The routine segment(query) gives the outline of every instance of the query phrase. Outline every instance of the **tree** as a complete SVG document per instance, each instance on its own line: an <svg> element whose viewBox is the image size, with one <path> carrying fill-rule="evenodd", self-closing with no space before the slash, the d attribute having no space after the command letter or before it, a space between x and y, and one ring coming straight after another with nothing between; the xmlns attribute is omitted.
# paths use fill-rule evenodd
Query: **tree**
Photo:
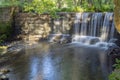
<svg viewBox="0 0 120 80"><path fill-rule="evenodd" d="M114 0L115 7L114 10L114 16L115 26L118 32L120 33L120 0Z"/></svg>

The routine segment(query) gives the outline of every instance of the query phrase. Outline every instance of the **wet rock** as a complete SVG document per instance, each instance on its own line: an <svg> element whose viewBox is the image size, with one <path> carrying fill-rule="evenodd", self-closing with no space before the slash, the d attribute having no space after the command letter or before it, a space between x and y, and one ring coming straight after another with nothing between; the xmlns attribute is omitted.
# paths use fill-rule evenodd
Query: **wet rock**
<svg viewBox="0 0 120 80"><path fill-rule="evenodd" d="M58 43L63 44L71 42L71 39L69 35L57 34L58 35L54 35L50 36L50 42Z"/></svg>
<svg viewBox="0 0 120 80"><path fill-rule="evenodd" d="M101 41L99 40L101 39L96 38L92 38L90 41L90 44L94 44Z"/></svg>
<svg viewBox="0 0 120 80"><path fill-rule="evenodd" d="M115 39L111 39L107 42L111 43L115 43L117 41L116 37Z"/></svg>
<svg viewBox="0 0 120 80"><path fill-rule="evenodd" d="M63 44L70 43L71 41L71 40L70 36L64 37L64 36L60 39L60 43Z"/></svg>
<svg viewBox="0 0 120 80"><path fill-rule="evenodd" d="M9 80L9 78L7 76L3 75L0 77L0 80Z"/></svg>
<svg viewBox="0 0 120 80"><path fill-rule="evenodd" d="M8 69L1 69L0 71L0 75L9 73L11 71Z"/></svg>
<svg viewBox="0 0 120 80"><path fill-rule="evenodd" d="M108 55L113 55L120 56L120 47L115 44L111 46L109 46L108 51Z"/></svg>
<svg viewBox="0 0 120 80"><path fill-rule="evenodd" d="M68 42L67 38L62 38L61 40L60 38L60 43L63 44L68 43Z"/></svg>
<svg viewBox="0 0 120 80"><path fill-rule="evenodd" d="M8 69L1 69L0 72L0 80L9 80L9 78L5 75L7 74L11 71Z"/></svg>
<svg viewBox="0 0 120 80"><path fill-rule="evenodd" d="M8 47L7 48L7 52L17 52L25 48L25 47L27 43L26 43L22 41L17 41L15 42L10 43L12 44L7 45Z"/></svg>
<svg viewBox="0 0 120 80"><path fill-rule="evenodd" d="M62 38L62 37L61 33L60 35L57 35L53 36L53 37L50 42L54 42L59 43L61 38Z"/></svg>

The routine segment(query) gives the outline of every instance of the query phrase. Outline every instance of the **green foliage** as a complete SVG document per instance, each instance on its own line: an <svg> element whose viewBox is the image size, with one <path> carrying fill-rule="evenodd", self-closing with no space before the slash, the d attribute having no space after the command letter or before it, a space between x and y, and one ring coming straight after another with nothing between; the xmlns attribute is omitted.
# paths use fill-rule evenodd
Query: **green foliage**
<svg viewBox="0 0 120 80"><path fill-rule="evenodd" d="M16 6L20 5L21 2L18 0L0 0L0 7L7 7L12 6Z"/></svg>
<svg viewBox="0 0 120 80"><path fill-rule="evenodd" d="M120 80L120 60L118 59L116 59L116 64L114 65L115 69L109 76L109 80Z"/></svg>
<svg viewBox="0 0 120 80"><path fill-rule="evenodd" d="M83 8L79 6L76 6L69 8L70 7L66 8L57 9L56 12L84 12L84 8Z"/></svg>
<svg viewBox="0 0 120 80"><path fill-rule="evenodd" d="M114 0L84 0L81 5L82 5L82 6L85 10L86 11L99 12L108 12L113 11L114 6L113 1Z"/></svg>
<svg viewBox="0 0 120 80"><path fill-rule="evenodd" d="M120 69L120 60L118 59L116 59L116 64L113 66L117 69Z"/></svg>
<svg viewBox="0 0 120 80"><path fill-rule="evenodd" d="M5 42L3 41L7 39L7 35L6 34L2 34L1 36L0 34L0 43L1 43Z"/></svg>
<svg viewBox="0 0 120 80"><path fill-rule="evenodd" d="M24 11L30 12L34 12L39 14L48 13L54 13L56 6L54 0L33 0L33 1L29 3L30 2L26 2L24 5Z"/></svg>
<svg viewBox="0 0 120 80"><path fill-rule="evenodd" d="M10 22L0 22L0 43L5 42L3 41L10 37L10 35L12 31L12 27Z"/></svg>
<svg viewBox="0 0 120 80"><path fill-rule="evenodd" d="M102 12L107 11L113 11L114 5L104 4L103 6L102 4L101 10Z"/></svg>
<svg viewBox="0 0 120 80"><path fill-rule="evenodd" d="M92 11L96 12L94 11L104 12L109 11L113 11L114 6L113 1L114 0L1 0L0 3L0 7L9 6L21 6L24 10L26 12L34 12L40 14L47 13L54 14L58 11L59 12L63 11L66 12L75 12L73 11L77 12L90 11L94 12Z"/></svg>
<svg viewBox="0 0 120 80"><path fill-rule="evenodd" d="M84 8L81 7L81 6L77 6L73 8L73 11L76 12L84 12L85 11Z"/></svg>
<svg viewBox="0 0 120 80"><path fill-rule="evenodd" d="M31 1L25 2L23 6L24 6L24 11L27 12L32 12L40 14L47 13L54 15L57 13L55 12L81 12L86 11L86 12L90 11L94 12L97 11L102 12L109 11L113 11L113 5L114 7L113 2L114 1L108 0L60 0L62 1L58 0L35 0Z"/></svg>
<svg viewBox="0 0 120 80"><path fill-rule="evenodd" d="M120 80L120 70L115 70L115 72L114 70L110 76L109 75L109 80Z"/></svg>
<svg viewBox="0 0 120 80"><path fill-rule="evenodd" d="M12 26L11 28L11 22L7 21L9 22L0 22L0 34L8 33L7 34L8 36L10 31L11 33L11 30Z"/></svg>

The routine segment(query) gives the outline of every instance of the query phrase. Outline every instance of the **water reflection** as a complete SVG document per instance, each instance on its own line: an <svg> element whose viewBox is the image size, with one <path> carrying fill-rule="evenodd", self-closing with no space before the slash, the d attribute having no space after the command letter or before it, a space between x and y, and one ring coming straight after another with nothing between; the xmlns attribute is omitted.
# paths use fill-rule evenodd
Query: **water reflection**
<svg viewBox="0 0 120 80"><path fill-rule="evenodd" d="M55 68L53 64L53 61L52 61L50 56L45 56L47 57L44 57L42 62L43 66L42 68L43 70L43 76L45 80L47 79L52 80L54 80L51 78L54 78L54 74Z"/></svg>
<svg viewBox="0 0 120 80"><path fill-rule="evenodd" d="M39 59L37 58L31 58L30 62L31 60L30 65L30 72L31 70L30 76L34 78L32 79L33 78L29 79L32 80L37 77L38 77L37 73L38 75L39 64L38 66Z"/></svg>
<svg viewBox="0 0 120 80"><path fill-rule="evenodd" d="M34 47L34 49L29 49L26 53L16 60L10 65L7 67L13 70L12 71L9 75L10 80L108 80L107 77L109 73L108 72L108 66L107 55L106 55L104 50L97 47L98 48L92 47L88 47L77 45L77 46L73 44L65 45L56 45L46 44L41 43L40 46Z"/></svg>

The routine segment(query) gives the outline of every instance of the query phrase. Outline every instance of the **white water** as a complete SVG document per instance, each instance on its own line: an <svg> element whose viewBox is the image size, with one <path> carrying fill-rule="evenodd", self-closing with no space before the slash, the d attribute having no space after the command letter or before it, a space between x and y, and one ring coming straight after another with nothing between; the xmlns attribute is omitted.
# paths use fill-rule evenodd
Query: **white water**
<svg viewBox="0 0 120 80"><path fill-rule="evenodd" d="M89 36L95 36L99 37L100 35L100 31L97 31L101 29L103 21L102 22L103 18L103 13L95 13L93 14L92 14L89 28L90 28L89 34L91 35Z"/></svg>
<svg viewBox="0 0 120 80"><path fill-rule="evenodd" d="M109 40L114 38L114 30L115 32L113 17L113 13L79 13L79 14L77 13L75 18L74 33L75 33L72 39L72 42L77 42L86 44L90 45L92 44L97 45L102 44L109 41Z"/></svg>
<svg viewBox="0 0 120 80"><path fill-rule="evenodd" d="M111 39L112 37L113 39L113 34L115 34L111 31L114 31L113 20L113 13L106 13L105 15L103 24L102 29L101 37L103 41L108 41L110 36Z"/></svg>
<svg viewBox="0 0 120 80"><path fill-rule="evenodd" d="M79 35L80 23L80 18L81 20L82 13L76 13L77 16L75 16L74 26L75 25L74 27L76 28L74 28L75 32L73 32L77 35Z"/></svg>

